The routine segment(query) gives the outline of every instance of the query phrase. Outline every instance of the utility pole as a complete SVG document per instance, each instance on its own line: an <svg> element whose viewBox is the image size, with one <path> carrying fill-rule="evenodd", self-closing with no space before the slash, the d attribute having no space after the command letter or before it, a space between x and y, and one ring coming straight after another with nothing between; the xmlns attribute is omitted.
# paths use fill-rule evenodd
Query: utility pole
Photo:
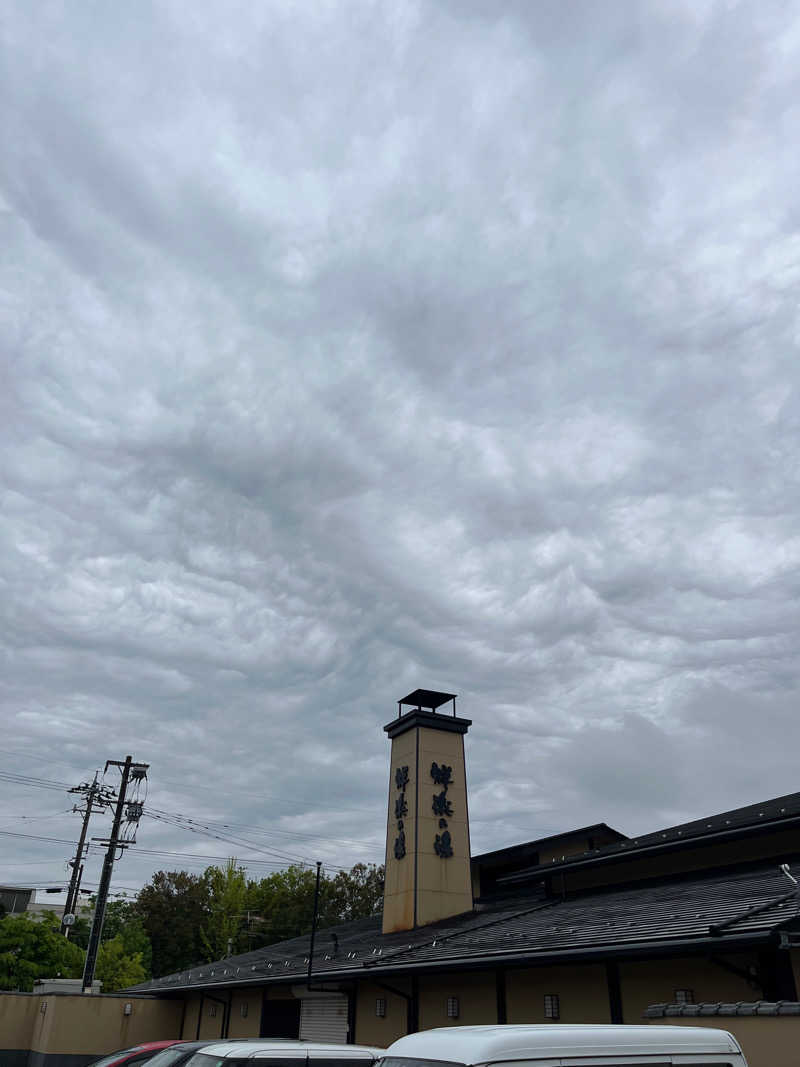
<svg viewBox="0 0 800 1067"><path fill-rule="evenodd" d="M318 921L319 909L319 900L321 869L321 861L317 861L312 923L310 939L307 978L307 983L309 990L311 981L315 940Z"/></svg>
<svg viewBox="0 0 800 1067"><path fill-rule="evenodd" d="M110 766L115 766L121 769L121 778L110 839L102 842L108 845L98 890L96 905L85 962L82 984L82 992L86 993L92 986L114 862L118 850L123 850L133 843L132 838L123 838L120 833L125 809L127 789L130 781L140 782L144 779L149 765L135 763L129 754L123 762L111 760L106 762L105 771ZM142 811L142 803L135 802L130 804L128 823L137 823Z"/></svg>
<svg viewBox="0 0 800 1067"><path fill-rule="evenodd" d="M95 804L98 810L110 805L112 793L107 787L99 785L96 772L92 784L85 783L69 790L70 793L81 793L86 797L86 803L81 832L74 859L69 861L72 869L60 931L62 935L69 937L71 923L74 919L82 875L85 843L90 818ZM72 811L80 811L76 805ZM67 916L72 916L72 920L68 919Z"/></svg>

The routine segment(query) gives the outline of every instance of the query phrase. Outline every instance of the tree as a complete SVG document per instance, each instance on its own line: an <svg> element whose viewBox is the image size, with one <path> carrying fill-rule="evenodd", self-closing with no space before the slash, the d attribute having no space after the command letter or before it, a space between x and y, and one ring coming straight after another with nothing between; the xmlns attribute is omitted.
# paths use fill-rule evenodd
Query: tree
<svg viewBox="0 0 800 1067"><path fill-rule="evenodd" d="M146 981L147 975L142 962L142 956L140 952L128 953L120 935L102 942L98 951L95 977L103 983L103 992L113 992Z"/></svg>
<svg viewBox="0 0 800 1067"><path fill-rule="evenodd" d="M259 947L310 932L312 923L316 872L308 868L292 866L257 882L251 882L248 887L247 906L255 912L259 920L257 930L251 935L252 947ZM381 910L382 902L384 869L375 865L357 864L349 871L339 871L334 878L328 878L323 872L320 883L319 928L376 914Z"/></svg>
<svg viewBox="0 0 800 1067"><path fill-rule="evenodd" d="M152 958L152 946L144 926L142 918L135 902L126 900L117 900L109 903L106 910L102 934L103 943L119 937L126 955L131 956L139 954L145 973L145 978L151 976Z"/></svg>
<svg viewBox="0 0 800 1067"><path fill-rule="evenodd" d="M205 878L209 889L208 914L205 926L201 930L201 937L206 953L206 960L211 961L246 950L246 942L242 943L242 932L247 896L247 883L244 869L238 866L235 859L230 858L224 869L213 866L206 869Z"/></svg>
<svg viewBox="0 0 800 1067"><path fill-rule="evenodd" d="M35 980L39 978L78 978L82 975L84 955L83 951L60 934L57 921L53 915L45 913L40 920L35 920L24 914L19 916L7 916L0 920L0 989L31 992Z"/></svg>
<svg viewBox="0 0 800 1067"><path fill-rule="evenodd" d="M260 919L257 932L252 936L253 947L260 947L308 932L311 928L315 882L315 872L307 868L293 865L288 868L274 873L258 882L251 882L248 888L248 907L253 909Z"/></svg>
<svg viewBox="0 0 800 1067"><path fill-rule="evenodd" d="M384 866L358 863L349 871L339 871L334 878L327 881L324 896L324 917L327 924L345 922L378 914L382 911L384 879Z"/></svg>
<svg viewBox="0 0 800 1067"><path fill-rule="evenodd" d="M205 876L196 876L184 871L158 871L136 897L135 911L152 946L152 974L157 977L193 966L205 957L200 931L207 920L209 903L209 891Z"/></svg>

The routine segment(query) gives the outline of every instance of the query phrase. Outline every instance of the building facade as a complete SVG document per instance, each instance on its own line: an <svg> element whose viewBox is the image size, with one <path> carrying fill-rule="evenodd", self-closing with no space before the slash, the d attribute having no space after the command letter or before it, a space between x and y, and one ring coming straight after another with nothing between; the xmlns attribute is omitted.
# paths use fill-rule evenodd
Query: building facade
<svg viewBox="0 0 800 1067"><path fill-rule="evenodd" d="M398 704L398 716L384 727L391 743L387 824L386 880L383 915L318 931L313 959L309 959L310 937L301 937L145 983L135 991L181 1002L182 1037L297 1036L384 1046L413 1030L453 1024L564 1022L638 1022L658 1004L667 1013L692 1012L691 1004L795 1003L800 974L800 896L781 866L800 867L800 792L631 839L602 822L471 858L464 747L471 720L456 717L453 695L417 690Z"/></svg>

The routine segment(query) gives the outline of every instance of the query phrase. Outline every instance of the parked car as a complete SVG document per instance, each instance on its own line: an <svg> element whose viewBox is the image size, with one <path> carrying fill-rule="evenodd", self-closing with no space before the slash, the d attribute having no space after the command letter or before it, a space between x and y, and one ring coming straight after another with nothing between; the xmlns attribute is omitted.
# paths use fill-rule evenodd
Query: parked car
<svg viewBox="0 0 800 1067"><path fill-rule="evenodd" d="M408 1035L389 1046L376 1067L432 1067L431 1061L440 1061L435 1067L460 1067L482 1065L529 1067L560 1062L560 1067L598 1067L602 1064L612 1064L616 1067L644 1067L655 1062L712 1067L748 1067L736 1038L726 1031L702 1027L642 1025L575 1025L563 1024L472 1026L440 1028Z"/></svg>
<svg viewBox="0 0 800 1067"><path fill-rule="evenodd" d="M177 1043L177 1039L145 1042L123 1050L118 1050L92 1062L87 1067L136 1067L149 1061L158 1053L168 1047Z"/></svg>
<svg viewBox="0 0 800 1067"><path fill-rule="evenodd" d="M195 1052L181 1067L258 1067L258 1061L271 1061L271 1067L369 1067L384 1054L384 1050L365 1046L334 1044L285 1039L242 1041L231 1040L219 1041Z"/></svg>
<svg viewBox="0 0 800 1067"><path fill-rule="evenodd" d="M183 1067L195 1052L212 1045L219 1045L219 1038L213 1039L186 1041L179 1041L156 1053L148 1063L148 1067ZM240 1044L258 1039L246 1038L230 1040Z"/></svg>

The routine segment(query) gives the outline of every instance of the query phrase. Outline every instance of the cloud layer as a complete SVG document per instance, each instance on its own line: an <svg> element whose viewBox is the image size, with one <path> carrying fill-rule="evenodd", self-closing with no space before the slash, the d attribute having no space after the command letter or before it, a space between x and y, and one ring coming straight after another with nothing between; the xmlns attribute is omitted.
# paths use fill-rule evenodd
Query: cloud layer
<svg viewBox="0 0 800 1067"><path fill-rule="evenodd" d="M381 730L400 696L419 685L459 692L461 712L475 720L468 742L474 850L488 849L602 819L630 834L800 788L794 762L800 620L800 408L798 394L800 23L785 5L535 3L326 3L309 5L157 3L102 8L29 3L3 21L0 75L0 442L3 472L0 518L0 705L9 751L1 767L74 784L94 766L129 753L151 763L150 804L207 822L264 828L261 847L333 864L382 859L388 746ZM78 820L57 795L0 783L7 830L74 839ZM10 838L8 882L61 878L68 845ZM145 821L142 847L218 855L245 850ZM120 884L135 886L171 859L128 855Z"/></svg>

